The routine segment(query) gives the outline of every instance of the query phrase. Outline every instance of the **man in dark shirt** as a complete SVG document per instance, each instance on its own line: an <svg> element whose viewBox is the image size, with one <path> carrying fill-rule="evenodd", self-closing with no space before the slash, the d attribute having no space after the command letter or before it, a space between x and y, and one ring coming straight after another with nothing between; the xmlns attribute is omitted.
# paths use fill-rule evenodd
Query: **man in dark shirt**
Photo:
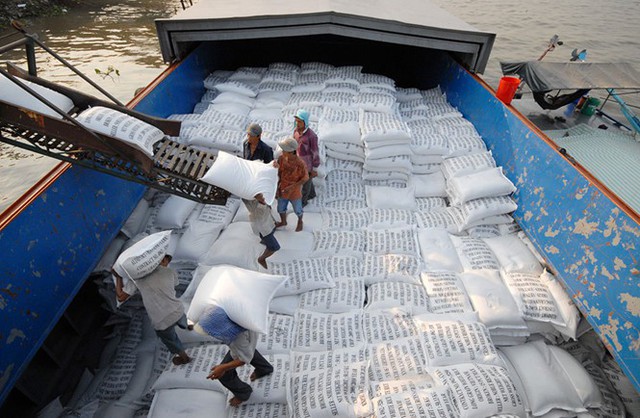
<svg viewBox="0 0 640 418"><path fill-rule="evenodd" d="M273 149L261 140L262 129L260 125L256 123L251 123L247 129L247 140L243 146L243 158L247 160L260 160L267 164L273 161Z"/></svg>

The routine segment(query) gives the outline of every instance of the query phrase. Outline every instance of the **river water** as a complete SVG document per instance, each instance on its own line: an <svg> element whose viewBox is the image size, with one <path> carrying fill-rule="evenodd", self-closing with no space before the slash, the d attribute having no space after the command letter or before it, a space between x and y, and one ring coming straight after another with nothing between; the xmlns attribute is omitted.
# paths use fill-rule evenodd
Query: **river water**
<svg viewBox="0 0 640 418"><path fill-rule="evenodd" d="M588 61L595 62L625 61L631 63L640 71L640 28L640 0L564 0L560 2L552 0L509 0L430 0L480 30L498 34L483 78L495 88L501 76L499 61L534 60L541 55L553 35L557 33L564 44L548 54L545 61L568 61L573 49L588 49ZM62 16L42 18L28 22L27 32L36 33L51 48L74 65L123 103L133 98L136 89L147 84L162 71L165 65L161 58L153 19L172 16L182 8L180 0L89 0ZM0 143L0 213L58 162L48 158L35 155ZM39 76L97 95L88 85L57 64L51 57L43 54L37 56ZM2 61L10 59L20 62L21 53L2 57ZM103 75L111 67L118 70L120 74Z"/></svg>

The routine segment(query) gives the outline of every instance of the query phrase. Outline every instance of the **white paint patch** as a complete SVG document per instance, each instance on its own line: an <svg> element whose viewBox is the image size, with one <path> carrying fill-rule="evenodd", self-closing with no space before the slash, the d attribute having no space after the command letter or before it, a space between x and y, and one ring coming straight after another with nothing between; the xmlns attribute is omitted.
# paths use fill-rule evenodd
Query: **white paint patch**
<svg viewBox="0 0 640 418"><path fill-rule="evenodd" d="M631 314L637 317L640 317L640 298L633 296L628 293L623 293L619 295L622 302L627 304L626 310Z"/></svg>
<svg viewBox="0 0 640 418"><path fill-rule="evenodd" d="M8 338L7 339L7 344L12 344L16 338L20 338L25 339L26 335L21 330L13 328L10 332L10 334Z"/></svg>
<svg viewBox="0 0 640 418"><path fill-rule="evenodd" d="M580 218L575 224L574 228L573 233L582 235L586 238L589 238L593 233L597 231L598 223L596 222L588 222L586 218Z"/></svg>

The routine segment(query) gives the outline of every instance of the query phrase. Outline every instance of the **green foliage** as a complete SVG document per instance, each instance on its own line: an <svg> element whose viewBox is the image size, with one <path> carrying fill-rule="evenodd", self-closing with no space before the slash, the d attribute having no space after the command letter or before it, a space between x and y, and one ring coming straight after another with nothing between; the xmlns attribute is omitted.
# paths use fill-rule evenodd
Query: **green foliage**
<svg viewBox="0 0 640 418"><path fill-rule="evenodd" d="M114 65L109 65L105 71L100 70L99 68L95 68L95 73L100 76L104 79L108 77L115 81L115 79L113 75L115 74L116 78L120 76L120 71L113 66Z"/></svg>

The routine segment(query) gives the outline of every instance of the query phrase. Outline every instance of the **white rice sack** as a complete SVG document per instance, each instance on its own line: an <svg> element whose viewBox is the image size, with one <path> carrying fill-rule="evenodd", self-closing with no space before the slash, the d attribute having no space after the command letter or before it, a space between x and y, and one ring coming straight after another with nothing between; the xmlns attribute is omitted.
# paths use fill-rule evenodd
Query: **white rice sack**
<svg viewBox="0 0 640 418"><path fill-rule="evenodd" d="M334 143L328 142L323 144L326 149L327 155L336 158L336 156L345 155L341 158L346 160L347 156L351 160L363 162L364 164L365 158L365 150L363 146L358 144L348 143Z"/></svg>
<svg viewBox="0 0 640 418"><path fill-rule="evenodd" d="M355 200L365 200L365 190L363 185L358 183L347 183L338 182L334 183L328 184L326 188L323 192L323 198L326 203L333 200L342 200L346 199Z"/></svg>
<svg viewBox="0 0 640 418"><path fill-rule="evenodd" d="M228 418L286 418L288 409L286 403L277 403L270 402L266 403L243 403L239 406L235 408L228 408ZM212 412L210 411L220 410L218 409L206 409L209 418Z"/></svg>
<svg viewBox="0 0 640 418"><path fill-rule="evenodd" d="M368 395L367 362L359 362L311 372L292 373L287 392L287 402L289 409L289 415L298 418L327 418L331 417L352 418L369 417L372 412L371 400Z"/></svg>
<svg viewBox="0 0 640 418"><path fill-rule="evenodd" d="M413 188L399 189L388 187L377 187L365 186L367 204L369 208L386 209L398 209L415 210L416 208L415 197Z"/></svg>
<svg viewBox="0 0 640 418"><path fill-rule="evenodd" d="M269 318L268 333L260 335L257 345L258 351L263 354L288 354L292 346L292 342L294 327L293 316L270 313Z"/></svg>
<svg viewBox="0 0 640 418"><path fill-rule="evenodd" d="M371 284L367 289L367 301L366 310L375 310L395 308L399 308L407 312L411 312L415 315L422 313L429 312L429 300L425 289L422 285L398 282L382 282Z"/></svg>
<svg viewBox="0 0 640 418"><path fill-rule="evenodd" d="M601 393L603 402L601 407L599 408L599 412L603 417L612 418L625 418L627 415L624 404L620 398L616 389L615 389L600 365L596 364L596 362L590 359L582 361L582 365L591 377Z"/></svg>
<svg viewBox="0 0 640 418"><path fill-rule="evenodd" d="M499 414L511 414L521 417L526 416L523 401L508 373L505 368L493 365L486 365L471 363L464 363L450 366L435 368L432 372L435 381L451 389L456 403L460 411L460 416L465 418L488 417Z"/></svg>
<svg viewBox="0 0 640 418"><path fill-rule="evenodd" d="M110 243L95 267L92 273L106 273L110 272L119 254L123 251L123 247L128 239L124 234L118 234Z"/></svg>
<svg viewBox="0 0 640 418"><path fill-rule="evenodd" d="M215 305L223 309L232 321L244 328L265 334L268 330L268 316L269 304L279 286L287 280L287 276L271 275L227 265L225 266L213 266L206 274L195 293L187 314L188 319L196 323L207 307Z"/></svg>
<svg viewBox="0 0 640 418"><path fill-rule="evenodd" d="M363 319L364 336L369 344L373 344L388 341L392 341L400 338L413 337L418 336L418 329L411 313L403 311L397 308L374 311L365 311Z"/></svg>
<svg viewBox="0 0 640 418"><path fill-rule="evenodd" d="M401 183L403 189L406 188L410 175L409 176L409 171L397 171L387 168L383 168L377 171L368 169L363 170L362 179L370 183L371 182L390 182ZM388 184L371 184L372 187L392 187Z"/></svg>
<svg viewBox="0 0 640 418"><path fill-rule="evenodd" d="M353 100L353 106L371 112L382 112L391 114L394 113L396 105L395 97L386 94L378 93L371 93L361 92L355 96Z"/></svg>
<svg viewBox="0 0 640 418"><path fill-rule="evenodd" d="M383 254L379 255L367 253L364 257L362 272L362 276L365 277L365 283L368 285L379 282L393 281L400 282L418 284L418 277L423 267L422 263L419 257L405 254Z"/></svg>
<svg viewBox="0 0 640 418"><path fill-rule="evenodd" d="M448 141L447 137L438 133L433 131L434 128L427 126L423 127L412 125L410 124L412 136L411 147L415 154L430 155L441 157L449 153Z"/></svg>
<svg viewBox="0 0 640 418"><path fill-rule="evenodd" d="M409 144L411 141L411 135L408 127L404 121L394 114L377 112L372 112L362 111L359 122L362 135L362 140L366 143L374 143L383 141L388 144L389 142Z"/></svg>
<svg viewBox="0 0 640 418"><path fill-rule="evenodd" d="M210 417L211 411L223 410L227 408L227 396L219 391L199 389L160 389L155 392L153 399L148 412L148 416L154 418L173 418L179 416L188 416L191 418L206 418Z"/></svg>
<svg viewBox="0 0 640 418"><path fill-rule="evenodd" d="M162 204L155 220L156 227L163 229L182 229L188 217L194 210L197 206L199 204L195 201L174 195L172 195Z"/></svg>
<svg viewBox="0 0 640 418"><path fill-rule="evenodd" d="M478 322L473 318L468 318L464 315L454 314L448 315L432 314L416 315L415 320L418 326L426 354L426 360L430 366L445 366L468 362L504 366L491 340L490 334L484 324ZM474 318L475 315L468 315Z"/></svg>
<svg viewBox="0 0 640 418"><path fill-rule="evenodd" d="M559 281L549 272L546 270L541 274L540 279L547 288L553 297L559 310L562 320L567 325L563 326L554 323L554 328L567 337L574 340L577 338L577 330L581 317L580 313L571 298L567 293L565 289Z"/></svg>
<svg viewBox="0 0 640 418"><path fill-rule="evenodd" d="M446 207L436 207L432 208L428 207L419 211L415 212L416 223L420 229L443 229L450 233L458 233L458 225L454 213L456 209L451 207ZM425 201L424 205L439 205L441 201ZM423 200L415 200L419 203L423 202Z"/></svg>
<svg viewBox="0 0 640 418"><path fill-rule="evenodd" d="M605 356L602 366L603 371L614 388L622 401L628 414L634 417L640 416L640 397L632 382L624 373L616 361L610 356Z"/></svg>
<svg viewBox="0 0 640 418"><path fill-rule="evenodd" d="M520 272L529 273L537 275L541 274L544 269L536 257L522 240L516 235L503 235L499 237L483 239L492 251L499 263L501 268L508 272Z"/></svg>
<svg viewBox="0 0 640 418"><path fill-rule="evenodd" d="M114 264L113 268L123 279L136 280L149 274L157 268L167 252L171 235L171 231L163 231L148 236L137 242L127 249L122 252Z"/></svg>
<svg viewBox="0 0 640 418"><path fill-rule="evenodd" d="M541 280L539 275L529 273L517 272L510 272L502 271L501 273L504 283L506 284L514 298L520 310L522 316L525 320L543 322L548 322L562 327L566 326L561 314L557 307L554 299L545 283Z"/></svg>
<svg viewBox="0 0 640 418"><path fill-rule="evenodd" d="M271 205L275 198L275 194L278 180L277 171L271 164L265 164L260 161L251 161L240 158L224 152L220 152L211 167L201 179L202 181L222 188L242 198L250 200L254 198L257 194L262 193L267 204Z"/></svg>
<svg viewBox="0 0 640 418"><path fill-rule="evenodd" d="M228 76L227 80L232 80L252 82L259 82L267 71L267 68L263 67L240 67Z"/></svg>
<svg viewBox="0 0 640 418"><path fill-rule="evenodd" d="M254 83L246 82L235 80L228 81L222 82L215 84L214 88L220 92L230 92L249 97L256 97L259 91L257 87Z"/></svg>
<svg viewBox="0 0 640 418"><path fill-rule="evenodd" d="M231 91L225 91L218 94L210 103L235 103L242 104L250 108L254 107L255 99L246 95Z"/></svg>
<svg viewBox="0 0 640 418"><path fill-rule="evenodd" d="M167 369L161 374L153 385L152 390L183 388L186 389L200 389L216 391L224 394L226 390L218 380L205 379L209 375L211 367L219 365L228 351L228 346L220 344L207 344L185 349L194 360L185 365L175 366L170 362Z"/></svg>
<svg viewBox="0 0 640 418"><path fill-rule="evenodd" d="M289 354L277 354L269 353L265 354L261 352L267 361L272 365L274 369L272 373L250 383L252 389L251 396L243 403L250 404L256 404L269 403L284 404L287 400L286 386L289 378L290 363ZM249 382L250 376L253 371L253 367L244 367L236 369L240 379L245 382ZM232 392L227 391L229 400L235 396Z"/></svg>
<svg viewBox="0 0 640 418"><path fill-rule="evenodd" d="M410 226L390 229L368 229L364 231L364 239L366 251L375 254L398 254L419 255L419 248L416 230Z"/></svg>
<svg viewBox="0 0 640 418"><path fill-rule="evenodd" d="M316 258L308 258L304 259L297 259L287 262L269 262L269 271L273 274L289 277L276 292L275 296L280 296L295 295L314 290L332 288L336 285L332 275L327 271L327 267L324 260Z"/></svg>
<svg viewBox="0 0 640 418"><path fill-rule="evenodd" d="M475 153L483 152L487 151L486 145L483 141L481 137L472 135L462 136L457 136L448 132L441 130L442 134L448 135L448 140L449 156L458 156Z"/></svg>
<svg viewBox="0 0 640 418"><path fill-rule="evenodd" d="M173 260L187 260L196 262L200 262L204 258L214 242L218 237L224 225L205 222L193 221L179 239L173 256Z"/></svg>
<svg viewBox="0 0 640 418"><path fill-rule="evenodd" d="M502 172L501 167L491 168L465 175L459 175L448 180L447 187L450 200L453 205L459 205L470 200L486 197L500 196L509 195L517 189L513 184Z"/></svg>
<svg viewBox="0 0 640 418"><path fill-rule="evenodd" d="M442 164L442 170L447 180L458 176L462 176L485 169L494 168L497 166L490 150L486 152L483 152L449 158L445 159Z"/></svg>
<svg viewBox="0 0 640 418"><path fill-rule="evenodd" d="M399 156L394 156L376 159L372 159L366 158L363 167L364 171L378 172L382 173L391 172L395 172L407 174L407 176L413 172L413 167L409 156L405 155L397 155ZM372 179L363 175L363 179Z"/></svg>
<svg viewBox="0 0 640 418"><path fill-rule="evenodd" d="M374 163L372 160L383 160L401 156L407 156L411 157L413 153L408 144L393 144L389 145L377 144L368 144L364 149L364 155L369 162ZM382 165L382 162L378 163Z"/></svg>
<svg viewBox="0 0 640 418"><path fill-rule="evenodd" d="M134 117L116 110L100 106L95 106L87 109L81 113L76 117L77 121L86 127L102 134L110 136L125 142L141 151L151 158L153 155L153 145L157 142L164 138L164 134L161 130L150 124Z"/></svg>
<svg viewBox="0 0 640 418"><path fill-rule="evenodd" d="M315 241L314 246L314 251L326 254L345 254L349 255L362 253L365 249L365 239L364 234L360 231L321 231L314 231L314 237Z"/></svg>
<svg viewBox="0 0 640 418"><path fill-rule="evenodd" d="M435 384L430 376L426 375L416 376L411 378L382 381L379 382L375 381L370 381L370 391L372 398L376 398L388 395L400 394L406 392L410 392L422 389L430 389L435 387Z"/></svg>
<svg viewBox="0 0 640 418"><path fill-rule="evenodd" d="M401 379L405 379L410 377L428 375L427 369L427 359L425 356L425 348L421 340L415 337L410 337L369 345L370 361L369 377L372 381L381 381Z"/></svg>
<svg viewBox="0 0 640 418"><path fill-rule="evenodd" d="M362 309L364 305L365 295L365 287L363 279L359 278L342 278L335 281L335 287L324 289L313 290L305 292L300 295L299 308L310 311L328 313L342 313Z"/></svg>
<svg viewBox="0 0 640 418"><path fill-rule="evenodd" d="M459 412L450 389L445 387L439 387L431 389L418 389L372 399L374 406L374 415L378 418L389 418L419 416L438 418L453 418L459 416Z"/></svg>
<svg viewBox="0 0 640 418"><path fill-rule="evenodd" d="M0 73L0 99L16 106L25 108L54 118L61 119L63 118L55 111L8 78ZM66 96L53 90L35 83L23 79L17 78L20 83L27 86L59 108L64 112L70 112L75 106L72 100Z"/></svg>
<svg viewBox="0 0 640 418"><path fill-rule="evenodd" d="M570 412L587 412L587 407L597 407L601 405L602 400L600 392L591 378L581 365L570 355L558 347L547 346L542 340L516 346L500 348L516 371L524 388L528 403L528 407L533 415L538 416L545 414L555 409Z"/></svg>
<svg viewBox="0 0 640 418"><path fill-rule="evenodd" d="M300 295L291 295L287 296L277 296L273 298L269 306L269 309L271 313L293 316L298 308L299 303Z"/></svg>
<svg viewBox="0 0 640 418"><path fill-rule="evenodd" d="M363 345L355 348L339 349L330 351L314 352L305 352L291 351L291 373L299 373L322 370L350 364L358 362L365 362L368 358L368 349Z"/></svg>
<svg viewBox="0 0 640 418"><path fill-rule="evenodd" d="M442 314L451 313L464 313L473 311L469 298L462 282L456 272L442 271L440 272L423 272L421 275L421 280L427 292L429 299L429 310L434 313Z"/></svg>
<svg viewBox="0 0 640 418"><path fill-rule="evenodd" d="M270 108L281 109L288 102L291 95L291 91L262 91L256 96L255 103L255 108Z"/></svg>
<svg viewBox="0 0 640 418"><path fill-rule="evenodd" d="M527 327L521 315L516 303L508 289L501 279L498 270L475 270L461 273L459 275L474 308L478 313L480 321L485 324L490 331L497 329L502 329L519 330L526 333Z"/></svg>
<svg viewBox="0 0 640 418"><path fill-rule="evenodd" d="M351 107L353 102L354 94L348 91L333 91L329 92L323 92L322 97L323 102L324 106L335 107Z"/></svg>
<svg viewBox="0 0 640 418"><path fill-rule="evenodd" d="M213 128L227 129L241 131L246 127L246 117L250 110L248 107L238 104L225 103L227 104L210 104L207 108L201 115L200 120L200 126L205 126Z"/></svg>
<svg viewBox="0 0 640 418"><path fill-rule="evenodd" d="M328 230L347 230L352 231L359 230L369 225L371 212L367 209L345 210L322 209L323 229Z"/></svg>
<svg viewBox="0 0 640 418"><path fill-rule="evenodd" d="M463 270L481 270L486 269L495 270L499 270L500 266L489 246L482 240L468 236L460 236L450 235L450 238L457 253Z"/></svg>
<svg viewBox="0 0 640 418"><path fill-rule="evenodd" d="M363 258L349 255L336 255L319 258L325 265L330 275L335 278L345 278L362 276L362 259Z"/></svg>
<svg viewBox="0 0 640 418"><path fill-rule="evenodd" d="M440 171L432 174L418 175L412 176L411 183L414 189L414 193L415 197L446 197L447 195L445 188L445 181L444 176Z"/></svg>
<svg viewBox="0 0 640 418"><path fill-rule="evenodd" d="M247 229L245 234L239 235L234 234L225 229L213 243L206 254L200 258L200 262L209 265L231 265L246 269L258 270L257 257L264 251L264 247L258 242L250 228L249 222L237 222L230 225L241 224L245 224Z"/></svg>
<svg viewBox="0 0 640 418"><path fill-rule="evenodd" d="M363 314L360 310L337 314L312 312L303 310L299 310L294 317L297 324L293 348L297 351L330 351L339 348L352 348L361 345L363 340L363 330L362 326Z"/></svg>
<svg viewBox="0 0 640 418"><path fill-rule="evenodd" d="M447 230L440 228L419 228L417 231L418 240L420 248L420 253L424 263L425 270L432 271L445 270L455 272L463 272L463 266L456 250L452 237Z"/></svg>
<svg viewBox="0 0 640 418"><path fill-rule="evenodd" d="M478 225L467 228L465 232L471 237L476 238L482 239L498 237L502 235L501 229L499 225Z"/></svg>
<svg viewBox="0 0 640 418"><path fill-rule="evenodd" d="M391 228L415 225L414 212L406 209L383 209L375 208L370 210L370 228Z"/></svg>
<svg viewBox="0 0 640 418"><path fill-rule="evenodd" d="M281 229L277 229L274 234L280 245L282 250L295 250L305 252L311 252L313 249L313 233L308 231L301 231L295 232L291 230Z"/></svg>
<svg viewBox="0 0 640 418"><path fill-rule="evenodd" d="M138 234L146 223L148 219L149 215L149 202L143 198L138 203L122 227L121 230L122 233L129 238L131 238Z"/></svg>
<svg viewBox="0 0 640 418"><path fill-rule="evenodd" d="M342 115L338 115L337 113L330 114L326 111L325 111L319 123L318 129L319 139L322 143L343 143L359 145L363 145L361 138L360 126L357 121L357 117L352 120L352 114L346 113Z"/></svg>

